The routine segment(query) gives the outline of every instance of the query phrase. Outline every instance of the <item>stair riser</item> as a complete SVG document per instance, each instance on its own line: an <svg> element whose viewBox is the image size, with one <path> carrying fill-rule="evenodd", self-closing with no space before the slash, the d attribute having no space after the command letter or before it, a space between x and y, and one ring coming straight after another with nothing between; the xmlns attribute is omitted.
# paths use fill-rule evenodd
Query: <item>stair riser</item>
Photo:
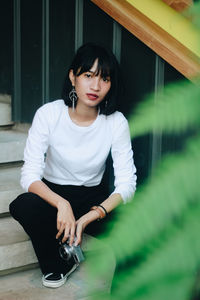
<svg viewBox="0 0 200 300"><path fill-rule="evenodd" d="M0 126L2 126L3 124L3 126L7 125L12 124L11 117L11 108L10 104L4 103L0 103Z"/></svg>
<svg viewBox="0 0 200 300"><path fill-rule="evenodd" d="M4 163L20 161L23 159L23 154L26 142L27 135L26 133L18 132L14 130L3 130L5 131L0 131L0 163Z"/></svg>
<svg viewBox="0 0 200 300"><path fill-rule="evenodd" d="M25 142L12 142L8 143L5 143L1 144L0 155L0 163L6 163L11 162L22 161L23 159L23 153L25 145Z"/></svg>
<svg viewBox="0 0 200 300"><path fill-rule="evenodd" d="M29 299L36 300L45 300L74 299L91 300L95 298L89 298L93 294L105 294L110 292L115 266L115 259L112 253L111 257L106 246L96 239L85 234L83 236L83 241L82 245L83 251L89 251L92 258L96 254L98 258L98 250L104 254L109 255L109 269L103 277L88 276L88 270L87 261L83 262L80 266L70 277L64 286L58 290L52 289L45 289L42 285L41 278L42 274L40 268L34 269L32 268L39 265L31 243L21 226L13 219L9 217L0 219L0 275L1 277L0 300L25 300ZM25 267L26 271L22 271Z"/></svg>
<svg viewBox="0 0 200 300"><path fill-rule="evenodd" d="M23 193L23 190L20 185L20 180L21 168L22 164L15 164L11 163L13 164L2 164L0 170L0 214L4 214L10 211L8 210L10 202L14 200L19 194Z"/></svg>
<svg viewBox="0 0 200 300"><path fill-rule="evenodd" d="M24 192L23 189L19 188L18 190L10 191L8 191L0 192L0 214L6 213L9 212L9 204L20 194Z"/></svg>
<svg viewBox="0 0 200 300"><path fill-rule="evenodd" d="M0 276L2 272L3 273L5 274L5 270L8 270L16 268L22 266L31 265L29 264L37 263L37 259L34 252L30 239L29 241L26 241L14 244L1 246L0 249Z"/></svg>
<svg viewBox="0 0 200 300"><path fill-rule="evenodd" d="M0 221L0 275L7 273L15 272L16 268L27 266L37 263L37 259L34 252L31 241L23 229L22 226L11 217L1 218ZM102 245L99 241L94 238L87 235L88 234L83 234L82 247L83 251L94 251L100 249L102 249ZM104 246L105 250L108 256L109 251Z"/></svg>

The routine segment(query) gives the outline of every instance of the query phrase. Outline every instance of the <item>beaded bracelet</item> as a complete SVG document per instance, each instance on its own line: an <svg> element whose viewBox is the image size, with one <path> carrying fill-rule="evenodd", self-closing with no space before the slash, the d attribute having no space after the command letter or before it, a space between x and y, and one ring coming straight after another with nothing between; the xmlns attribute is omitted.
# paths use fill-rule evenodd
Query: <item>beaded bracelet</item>
<svg viewBox="0 0 200 300"><path fill-rule="evenodd" d="M101 219L105 218L106 214L105 211L104 211L97 206L93 206L93 208L92 206L90 210L94 210L98 213L99 217L97 220L99 221Z"/></svg>

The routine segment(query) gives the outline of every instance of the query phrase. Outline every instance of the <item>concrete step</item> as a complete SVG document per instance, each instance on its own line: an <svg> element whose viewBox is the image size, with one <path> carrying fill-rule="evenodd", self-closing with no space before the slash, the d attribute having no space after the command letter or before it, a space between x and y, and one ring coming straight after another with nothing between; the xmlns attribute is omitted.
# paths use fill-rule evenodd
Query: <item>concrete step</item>
<svg viewBox="0 0 200 300"><path fill-rule="evenodd" d="M23 160L23 153L26 141L27 135L26 133L21 132L14 130L2 130L4 131L0 131L0 163L14 162Z"/></svg>
<svg viewBox="0 0 200 300"><path fill-rule="evenodd" d="M0 275L9 273L15 271L15 269L21 267L37 263L37 259L34 252L30 239L24 231L20 224L11 217L7 217L3 218L0 218ZM99 240L84 233L83 236L82 247L83 251L93 251L99 249L106 248Z"/></svg>
<svg viewBox="0 0 200 300"><path fill-rule="evenodd" d="M113 253L101 242L95 238L85 234L83 236L82 249L88 259L89 255L98 259L98 252L104 255L109 255L110 259L109 271L106 271L106 275L99 278L88 276L87 258L82 264L70 277L64 286L56 290L44 288L41 283L41 272L39 268L33 268L33 266L37 266L37 259L34 253L30 240L18 223L10 217L0 219L0 300L43 300L47 299L49 300L66 299L70 300L75 299L89 300L92 293L108 293L110 290L112 280L115 268L115 259ZM30 265L31 270L27 270ZM26 270L22 270L23 266Z"/></svg>
<svg viewBox="0 0 200 300"><path fill-rule="evenodd" d="M92 282L87 277L86 262L83 262L80 266L75 272L71 274L67 281L65 285L57 289L52 289L43 287L41 280L42 275L40 269L34 269L4 276L0 278L0 300L65 300L94 300L95 295L103 293L104 295L110 291L110 287L113 275L113 269L111 272L111 279L109 282L104 279L93 279Z"/></svg>
<svg viewBox="0 0 200 300"><path fill-rule="evenodd" d="M20 224L11 217L7 217L3 218L0 218L0 275L7 273L13 269L23 266L28 266L26 265L37 263L37 259L28 236L24 231Z"/></svg>
<svg viewBox="0 0 200 300"><path fill-rule="evenodd" d="M23 192L23 190L20 185L20 180L21 166L16 166L8 165L10 166L5 165L4 166L0 168L0 214L6 213L9 212L9 206L10 202L16 198L17 196Z"/></svg>
<svg viewBox="0 0 200 300"><path fill-rule="evenodd" d="M11 96L6 94L0 94L0 126L3 126L13 124L13 122L11 120Z"/></svg>

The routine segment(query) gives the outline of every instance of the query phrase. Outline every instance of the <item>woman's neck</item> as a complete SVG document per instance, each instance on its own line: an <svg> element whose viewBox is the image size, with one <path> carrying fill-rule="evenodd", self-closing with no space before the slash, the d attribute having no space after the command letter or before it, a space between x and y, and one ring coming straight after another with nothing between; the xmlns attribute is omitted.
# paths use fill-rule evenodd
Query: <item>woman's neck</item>
<svg viewBox="0 0 200 300"><path fill-rule="evenodd" d="M73 111L71 107L69 109L69 113L70 117L76 124L86 126L90 125L96 119L98 114L98 110L97 107L87 107L80 105L79 106L77 102L77 105L74 111Z"/></svg>

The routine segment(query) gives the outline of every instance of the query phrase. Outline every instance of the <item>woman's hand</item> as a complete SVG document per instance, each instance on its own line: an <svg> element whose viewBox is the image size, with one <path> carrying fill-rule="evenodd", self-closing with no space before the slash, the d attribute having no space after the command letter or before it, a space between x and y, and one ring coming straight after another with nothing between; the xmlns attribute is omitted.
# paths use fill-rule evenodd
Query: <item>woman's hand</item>
<svg viewBox="0 0 200 300"><path fill-rule="evenodd" d="M79 245L80 243L81 245L82 238L82 234L87 225L87 221L84 217L83 215L81 218L77 220L76 225L76 237L75 246Z"/></svg>
<svg viewBox="0 0 200 300"><path fill-rule="evenodd" d="M57 228L58 232L56 236L57 240L58 239L64 231L64 235L62 241L63 242L65 242L69 236L70 234L70 245L72 245L74 238L76 223L72 209L70 203L59 195L51 190L45 183L39 180L32 183L29 188L29 192L35 193L51 205L57 208Z"/></svg>
<svg viewBox="0 0 200 300"><path fill-rule="evenodd" d="M75 244L76 246L80 244L81 244L82 239L82 235L87 225L93 221L94 221L100 216L94 211L89 211L88 213L79 218L76 222L76 239Z"/></svg>
<svg viewBox="0 0 200 300"><path fill-rule="evenodd" d="M69 202L65 200L61 201L59 201L57 207L58 210L57 215L57 228L58 232L56 236L56 240L57 239L62 235L60 234L64 233L62 240L63 244L70 236L69 244L70 246L73 244L74 240L76 227L76 223L75 219L71 206Z"/></svg>

